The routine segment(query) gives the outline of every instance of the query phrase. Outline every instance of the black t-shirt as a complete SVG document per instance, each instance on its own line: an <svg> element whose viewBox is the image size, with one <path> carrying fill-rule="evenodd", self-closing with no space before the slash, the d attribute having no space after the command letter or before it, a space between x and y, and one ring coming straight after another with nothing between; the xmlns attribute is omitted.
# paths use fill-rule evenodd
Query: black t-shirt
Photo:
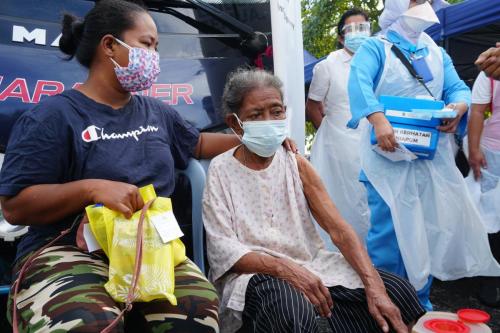
<svg viewBox="0 0 500 333"><path fill-rule="evenodd" d="M198 141L199 133L197 129L182 119L177 112L163 102L152 98L134 95L126 106L117 110L96 102L75 90L70 90L58 95L47 98L30 111L23 114L15 124L9 142L0 176L0 196L14 196L27 187L38 184L58 184L85 179L103 179L123 182L140 186L153 184L158 195L169 197L173 191L175 179L175 168L185 168ZM69 227L76 216L72 216L52 225L31 227L28 233L21 241L18 248L18 258L29 251L41 247L49 239L53 238L62 230ZM64 242L74 245L74 232Z"/></svg>

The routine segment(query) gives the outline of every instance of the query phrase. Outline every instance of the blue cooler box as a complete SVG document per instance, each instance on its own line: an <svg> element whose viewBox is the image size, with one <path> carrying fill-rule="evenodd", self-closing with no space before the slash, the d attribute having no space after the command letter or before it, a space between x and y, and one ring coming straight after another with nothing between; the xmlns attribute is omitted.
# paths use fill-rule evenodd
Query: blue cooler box
<svg viewBox="0 0 500 333"><path fill-rule="evenodd" d="M413 110L442 110L445 106L444 102L431 100L410 98L406 97L384 96L380 96L379 102L384 105L384 112L387 118L393 127L397 141L403 144L420 159L433 159L436 151L439 135L439 131L435 128L442 123L439 118L422 119L422 113ZM371 143L376 144L377 142L374 131L372 128L371 137Z"/></svg>

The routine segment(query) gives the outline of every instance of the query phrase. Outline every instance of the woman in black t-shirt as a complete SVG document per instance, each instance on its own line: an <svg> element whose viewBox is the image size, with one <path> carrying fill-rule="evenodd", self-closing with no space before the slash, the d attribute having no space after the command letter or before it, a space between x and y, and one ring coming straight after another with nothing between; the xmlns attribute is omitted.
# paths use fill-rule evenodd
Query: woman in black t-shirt
<svg viewBox="0 0 500 333"><path fill-rule="evenodd" d="M174 185L174 167L185 168L189 158L210 158L239 144L237 137L232 135L200 133L165 104L151 98L130 94L149 88L159 74L158 35L154 21L145 9L135 4L117 0L102 0L80 21L69 15L64 16L60 49L89 69L88 79L79 88L46 99L31 111L22 115L16 124L10 139L0 177L0 198L5 217L11 224L30 225L30 230L19 246L14 278L28 255L70 226L72 221L89 204L100 203L129 217L144 205L137 187L153 183L160 196L171 196ZM19 331L99 332L117 317L120 308L105 291L104 284L108 278L108 266L104 258L80 251L75 245L74 234L70 234L55 246L49 247L29 266L19 290L17 304ZM152 332L218 332L218 297L213 287L193 263L188 260L175 268L177 307L166 301L138 303L133 307L142 312ZM112 331L123 331L123 320Z"/></svg>

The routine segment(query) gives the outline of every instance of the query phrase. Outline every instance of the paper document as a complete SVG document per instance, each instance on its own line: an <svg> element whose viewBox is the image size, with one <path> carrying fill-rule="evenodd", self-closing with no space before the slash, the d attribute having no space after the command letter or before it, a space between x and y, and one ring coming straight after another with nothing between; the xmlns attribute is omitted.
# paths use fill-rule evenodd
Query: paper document
<svg viewBox="0 0 500 333"><path fill-rule="evenodd" d="M488 192L496 188L500 179L500 177L497 176L492 174L486 170L482 169L481 170L481 175L480 182L481 192L483 193Z"/></svg>
<svg viewBox="0 0 500 333"><path fill-rule="evenodd" d="M444 119L452 119L456 118L458 114L456 110L452 109L445 108L441 110L437 110L433 113L433 117L435 118Z"/></svg>
<svg viewBox="0 0 500 333"><path fill-rule="evenodd" d="M433 118L444 119L451 119L456 118L457 114L457 113L454 109L444 108L439 110L421 109L412 109L412 112L410 112L416 120L418 116L419 118L417 119L429 120Z"/></svg>
<svg viewBox="0 0 500 333"><path fill-rule="evenodd" d="M418 157L407 148L401 143L399 143L399 146L395 148L395 152L390 152L384 151L376 144L372 146L372 150L384 157L394 162L402 161L406 161L410 162L418 158Z"/></svg>
<svg viewBox="0 0 500 333"><path fill-rule="evenodd" d="M93 252L97 250L100 250L101 248L94 235L91 229L89 224L84 224L83 227L83 233L84 239L87 245L88 250L89 252Z"/></svg>
<svg viewBox="0 0 500 333"><path fill-rule="evenodd" d="M172 211L170 211L158 215L154 215L150 217L151 221L155 227L163 242L167 243L173 240L181 237L184 235Z"/></svg>

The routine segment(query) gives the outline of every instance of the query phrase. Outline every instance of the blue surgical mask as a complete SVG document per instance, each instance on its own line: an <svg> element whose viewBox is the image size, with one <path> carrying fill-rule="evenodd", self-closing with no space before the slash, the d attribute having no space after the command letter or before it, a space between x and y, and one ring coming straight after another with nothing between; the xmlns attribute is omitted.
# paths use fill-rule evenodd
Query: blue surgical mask
<svg viewBox="0 0 500 333"><path fill-rule="evenodd" d="M280 120L254 121L249 121L241 122L237 115L234 114L244 132L243 136L240 139L243 144L252 152L262 157L272 157L286 138L288 133L287 123L286 119Z"/></svg>
<svg viewBox="0 0 500 333"><path fill-rule="evenodd" d="M349 33L345 35L344 42L344 46L352 52L355 53L359 48L369 37L367 34L363 33Z"/></svg>

